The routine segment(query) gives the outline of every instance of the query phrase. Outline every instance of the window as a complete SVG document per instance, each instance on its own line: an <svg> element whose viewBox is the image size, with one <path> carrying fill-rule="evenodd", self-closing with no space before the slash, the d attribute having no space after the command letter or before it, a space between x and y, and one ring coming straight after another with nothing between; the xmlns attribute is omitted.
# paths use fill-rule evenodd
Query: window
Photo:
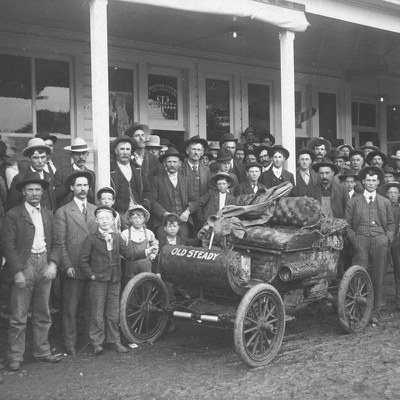
<svg viewBox="0 0 400 400"><path fill-rule="evenodd" d="M148 74L148 93L149 115L149 119L162 120L178 120L178 81L177 77L173 76L158 75Z"/></svg>
<svg viewBox="0 0 400 400"><path fill-rule="evenodd" d="M376 128L377 123L376 118L377 108L375 104L370 103L356 102L352 102L352 125L355 126L374 128Z"/></svg>
<svg viewBox="0 0 400 400"><path fill-rule="evenodd" d="M206 79L206 114L207 136L208 140L218 141L223 134L230 132L230 82L225 80L213 79Z"/></svg>
<svg viewBox="0 0 400 400"><path fill-rule="evenodd" d="M258 84L248 83L247 87L248 91L248 109L249 125L259 134L266 133L270 131L270 103L269 86Z"/></svg>
<svg viewBox="0 0 400 400"><path fill-rule="evenodd" d="M319 136L324 138L328 140L332 143L335 143L337 138L337 117L336 94L334 93L319 92Z"/></svg>
<svg viewBox="0 0 400 400"><path fill-rule="evenodd" d="M132 123L134 120L133 105L134 107L133 92L133 71L131 70L114 67L109 67L109 111L110 137L117 137L123 134Z"/></svg>
<svg viewBox="0 0 400 400"><path fill-rule="evenodd" d="M4 55L0 55L0 132L28 133L49 132L64 135L70 135L70 98L69 63L65 61L58 61L35 58ZM31 76L35 76L32 82Z"/></svg>
<svg viewBox="0 0 400 400"><path fill-rule="evenodd" d="M387 108L387 141L390 142L399 142L400 140L399 134L400 130L400 105L398 104L396 105L388 105Z"/></svg>

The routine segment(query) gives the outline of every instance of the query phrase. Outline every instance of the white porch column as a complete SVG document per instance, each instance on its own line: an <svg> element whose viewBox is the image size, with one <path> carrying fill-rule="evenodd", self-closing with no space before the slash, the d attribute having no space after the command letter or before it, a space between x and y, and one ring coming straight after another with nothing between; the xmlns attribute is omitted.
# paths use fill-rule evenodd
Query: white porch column
<svg viewBox="0 0 400 400"><path fill-rule="evenodd" d="M290 153L286 168L295 175L296 165L295 142L295 96L294 73L294 33L290 31L285 31L279 34L280 42L281 68L281 104L282 146L287 149Z"/></svg>
<svg viewBox="0 0 400 400"><path fill-rule="evenodd" d="M94 162L98 188L110 184L110 167L109 163L110 159L109 128L109 108L108 75L107 20L107 6L108 0L90 0L90 34L91 56L92 103L93 140L94 150Z"/></svg>

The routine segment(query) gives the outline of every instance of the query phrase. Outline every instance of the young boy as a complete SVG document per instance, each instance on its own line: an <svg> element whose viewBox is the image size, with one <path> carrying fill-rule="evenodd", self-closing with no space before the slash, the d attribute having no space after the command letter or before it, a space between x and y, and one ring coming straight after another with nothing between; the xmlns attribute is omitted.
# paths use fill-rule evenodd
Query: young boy
<svg viewBox="0 0 400 400"><path fill-rule="evenodd" d="M357 184L358 180L357 174L355 170L351 169L348 169L344 170L343 174L339 176L339 180L344 184L349 194L349 195L351 199L354 195L358 195L355 191L354 189Z"/></svg>
<svg viewBox="0 0 400 400"><path fill-rule="evenodd" d="M95 211L95 215L98 228L95 233L91 233L85 240L81 250L79 267L85 278L90 279L89 287L90 319L89 335L93 348L93 354L98 355L103 353L102 345L105 339L118 353L124 353L129 350L121 344L119 330L119 305L121 273L120 253L126 258L133 260L147 257L148 255L156 253L157 249L153 247L135 253L129 252L123 240L111 228L117 213L109 206L98 206Z"/></svg>
<svg viewBox="0 0 400 400"><path fill-rule="evenodd" d="M115 202L115 191L112 187L106 186L104 187L99 189L97 193L97 197L99 205L102 206L107 206L112 208ZM117 213L116 217L114 222L115 232L120 233L121 231L121 222L120 215Z"/></svg>

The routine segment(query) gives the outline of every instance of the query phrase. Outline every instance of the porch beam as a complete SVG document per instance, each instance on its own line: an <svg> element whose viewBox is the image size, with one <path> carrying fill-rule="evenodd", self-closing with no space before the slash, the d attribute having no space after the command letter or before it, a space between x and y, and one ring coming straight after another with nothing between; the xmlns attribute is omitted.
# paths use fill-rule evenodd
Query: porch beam
<svg viewBox="0 0 400 400"><path fill-rule="evenodd" d="M295 34L290 31L285 31L279 34L280 44L281 66L281 122L282 130L281 134L282 140L282 146L290 152L290 156L287 162L286 168L295 175L296 165L295 132L295 94L294 71L294 40Z"/></svg>
<svg viewBox="0 0 400 400"><path fill-rule="evenodd" d="M93 136L94 152L94 164L98 187L102 187L110 184L110 167L109 163L110 157L109 128L109 104L108 81L108 52L107 41L108 37L107 28L107 8L108 0L90 0L90 45L91 49L92 109Z"/></svg>

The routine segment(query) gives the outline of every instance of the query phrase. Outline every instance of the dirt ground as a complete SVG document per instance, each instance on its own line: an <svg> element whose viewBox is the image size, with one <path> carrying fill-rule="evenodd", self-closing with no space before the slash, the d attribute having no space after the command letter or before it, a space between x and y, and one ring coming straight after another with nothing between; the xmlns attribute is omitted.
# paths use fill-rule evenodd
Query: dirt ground
<svg viewBox="0 0 400 400"><path fill-rule="evenodd" d="M4 381L0 386L0 399L144 399L206 399L394 399L400 399L400 312L395 310L393 300L393 285L389 285L388 304L377 326L370 325L360 334L344 335L337 322L337 317L331 306L324 303L311 307L298 314L296 320L287 323L284 341L276 358L268 366L257 369L250 369L243 365L234 351L232 331L212 328L179 322L177 333L165 335L152 345L146 344L121 355L108 350L101 356L92 356L90 348L80 344L81 351L77 356L64 358L59 364L36 363L32 360L29 342L21 371L11 372L4 368L0 372ZM62 351L60 336L60 321L56 316L51 332L51 343L57 353ZM4 362L6 342L6 321L0 318L0 357Z"/></svg>

